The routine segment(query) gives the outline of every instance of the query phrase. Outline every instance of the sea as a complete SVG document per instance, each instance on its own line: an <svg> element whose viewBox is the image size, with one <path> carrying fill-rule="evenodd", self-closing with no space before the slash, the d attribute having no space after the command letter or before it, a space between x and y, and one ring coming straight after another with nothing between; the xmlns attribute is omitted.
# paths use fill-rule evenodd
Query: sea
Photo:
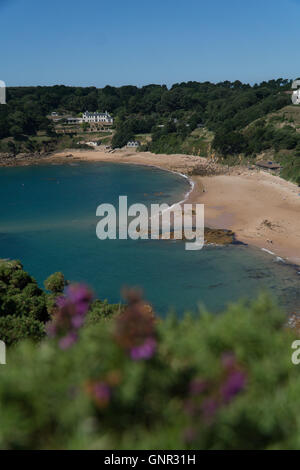
<svg viewBox="0 0 300 470"><path fill-rule="evenodd" d="M94 291L97 298L113 303L123 302L122 293L125 287L136 287L142 290L145 299L151 303L158 314L164 317L170 310L180 316L185 312L195 312L203 308L214 313L222 312L231 303L241 299L252 300L262 291L268 291L285 311L290 313L300 308L299 267L290 265L276 257L257 248L238 244L226 246L208 246L199 251L186 251L184 241L148 240L100 240L96 235L96 226L100 219L96 215L97 207L105 202L118 207L119 196L128 196L128 204L142 203L148 206L153 203L166 203L170 205L183 200L192 187L188 179L179 174L151 167L118 163L94 162L71 162L67 164L45 164L30 166L0 168L0 258L21 260L24 267L38 282L42 288L45 279L54 272L61 271L69 281L87 283Z"/></svg>

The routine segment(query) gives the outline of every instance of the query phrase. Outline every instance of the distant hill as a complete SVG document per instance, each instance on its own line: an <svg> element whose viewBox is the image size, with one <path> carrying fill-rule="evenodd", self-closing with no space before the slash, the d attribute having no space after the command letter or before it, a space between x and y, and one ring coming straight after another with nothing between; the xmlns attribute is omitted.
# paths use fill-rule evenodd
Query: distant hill
<svg viewBox="0 0 300 470"><path fill-rule="evenodd" d="M111 143L113 147L123 147L130 140L138 137L142 144L142 149L158 153L186 153L204 156L215 155L230 163L241 162L241 157L254 162L259 155L266 153L282 162L284 177L300 182L299 158L300 152L299 119L300 108L291 105L291 80L279 78L251 86L238 81L232 82L226 81L215 84L208 82L201 83L197 82L178 83L169 88L164 85L151 84L140 88L133 86L94 88L68 87L61 85L50 87L15 87L7 89L7 105L0 106L0 151L13 153L39 151L51 151L75 145L78 139L73 135L59 135L55 130L53 122L46 117L53 112L75 115L83 111L108 110L114 117L114 132Z"/></svg>

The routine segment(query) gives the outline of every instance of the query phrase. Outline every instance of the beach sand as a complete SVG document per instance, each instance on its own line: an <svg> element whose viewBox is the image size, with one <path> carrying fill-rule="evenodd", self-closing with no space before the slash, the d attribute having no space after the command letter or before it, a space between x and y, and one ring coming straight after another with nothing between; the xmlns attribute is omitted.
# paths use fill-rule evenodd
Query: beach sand
<svg viewBox="0 0 300 470"><path fill-rule="evenodd" d="M70 151L61 152L42 159L42 162L63 162L71 160L86 161L101 161L147 165L184 173L185 174L189 173L196 166L207 161L207 159L203 157L178 154L167 155L165 154L153 154L149 152L139 152L127 150L121 150L113 152L108 152L103 150L87 151L78 151L70 149Z"/></svg>
<svg viewBox="0 0 300 470"><path fill-rule="evenodd" d="M297 186L282 179L262 171L252 173L245 171L242 175L232 174L208 177L194 177L195 188L190 198L190 202L202 202L205 206L205 224L212 228L226 228L234 231L237 239L245 243L265 249L295 264L300 264L300 190Z"/></svg>
<svg viewBox="0 0 300 470"><path fill-rule="evenodd" d="M259 247L269 251L296 264L300 264L300 189L296 185L263 171L243 169L235 167L227 174L207 177L193 176L192 179L195 183L194 189L189 197L188 202L205 204L205 225L212 228L221 228L230 229L234 231L239 241ZM79 151L71 150L67 152L62 152L43 159L43 162L53 163L76 160L83 161L101 161L150 165L187 174L200 163L205 163L207 159L194 156L182 155L155 155L148 152L139 152L123 150L112 153L101 151Z"/></svg>

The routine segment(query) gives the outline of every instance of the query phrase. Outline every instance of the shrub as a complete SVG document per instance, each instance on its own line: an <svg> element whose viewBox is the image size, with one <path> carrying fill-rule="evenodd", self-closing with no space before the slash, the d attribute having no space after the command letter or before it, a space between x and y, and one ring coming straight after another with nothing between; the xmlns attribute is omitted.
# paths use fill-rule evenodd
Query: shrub
<svg viewBox="0 0 300 470"><path fill-rule="evenodd" d="M29 317L19 317L15 315L9 315L0 318L0 330L1 340L4 341L7 346L9 346L21 340L29 338L34 341L40 341L45 335L45 329L43 323L37 320L33 319Z"/></svg>
<svg viewBox="0 0 300 470"><path fill-rule="evenodd" d="M43 322L48 321L49 317L46 302L46 294L39 288L35 279L23 270L22 264L18 261L7 261L5 262L0 262L0 317L4 317L8 315L14 315L18 317L21 317L25 316Z"/></svg>
<svg viewBox="0 0 300 470"><path fill-rule="evenodd" d="M65 287L66 283L64 276L61 272L56 272L48 277L46 281L45 279L44 285L46 289L55 294L62 293Z"/></svg>
<svg viewBox="0 0 300 470"><path fill-rule="evenodd" d="M59 349L60 334L37 345L24 341L8 351L7 366L2 370L0 388L1 425L0 434L0 448L5 449L46 449L50 448L85 449L274 449L299 448L300 427L298 394L300 383L298 369L291 362L291 345L295 333L282 327L285 317L265 294L254 302L231 305L225 313L217 316L204 312L194 315L186 314L182 320L170 315L164 320L155 319L141 299L131 295L129 305L121 315L83 326L77 332L77 338L63 350ZM55 325L63 312L58 312L53 321ZM75 309L82 302L77 299L73 305ZM72 308L72 302L69 296L68 308Z"/></svg>
<svg viewBox="0 0 300 470"><path fill-rule="evenodd" d="M45 325L55 313L57 310L57 298L60 297L67 283L62 273L58 272L50 276L44 283L45 287L51 293L47 293L40 289L36 281L27 273L23 269L22 264L18 261L0 261L0 339L4 340L7 345L11 345L23 339L31 338L35 341L42 338L45 333ZM90 307L87 318L88 324L95 324L103 318L107 318L120 312L123 308L119 305L110 305L105 301L95 300Z"/></svg>

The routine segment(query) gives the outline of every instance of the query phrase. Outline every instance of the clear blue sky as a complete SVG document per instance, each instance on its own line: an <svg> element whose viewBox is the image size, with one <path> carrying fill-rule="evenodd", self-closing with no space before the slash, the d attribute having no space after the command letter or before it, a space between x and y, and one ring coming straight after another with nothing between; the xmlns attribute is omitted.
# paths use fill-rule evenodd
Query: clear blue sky
<svg viewBox="0 0 300 470"><path fill-rule="evenodd" d="M239 80L252 83L273 78L295 78L300 76L299 46L300 42L300 0L183 0L50 0L0 0L0 28L1 48L0 77L8 86L25 85L50 85L59 84L102 87L108 84L116 86L128 84L142 85L152 83L170 84L187 80L206 81Z"/></svg>

